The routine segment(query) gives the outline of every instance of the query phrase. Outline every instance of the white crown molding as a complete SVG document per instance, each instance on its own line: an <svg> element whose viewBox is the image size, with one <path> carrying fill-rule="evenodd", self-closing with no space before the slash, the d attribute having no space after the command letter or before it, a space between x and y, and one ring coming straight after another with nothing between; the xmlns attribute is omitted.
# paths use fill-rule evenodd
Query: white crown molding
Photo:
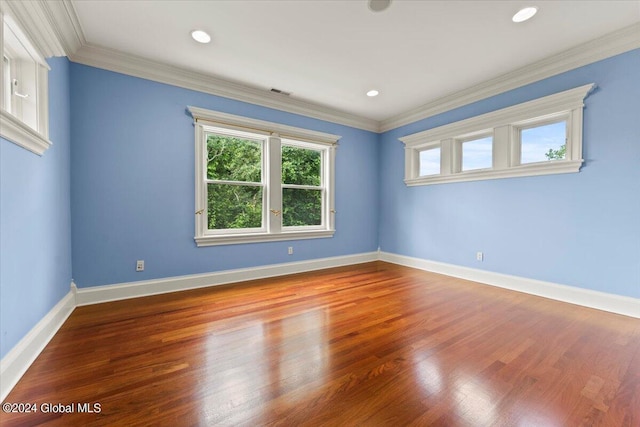
<svg viewBox="0 0 640 427"><path fill-rule="evenodd" d="M75 287L72 283L70 292L57 303L2 359L0 362L0 402L4 400L23 375L64 323L75 308Z"/></svg>
<svg viewBox="0 0 640 427"><path fill-rule="evenodd" d="M27 1L5 0L0 0L0 9L4 13L12 17L26 34L29 40L44 57L61 56L65 56L67 53L59 39L59 35L54 28L55 26L52 15L50 14L48 5L42 0Z"/></svg>
<svg viewBox="0 0 640 427"><path fill-rule="evenodd" d="M155 81L249 103L331 122L361 129L377 132L379 127L377 121L365 118L342 111L294 98L272 93L267 90L229 81L212 75L185 69L131 55L110 49L94 46L88 44L82 46L79 50L68 56L72 61L78 63Z"/></svg>
<svg viewBox="0 0 640 427"><path fill-rule="evenodd" d="M490 97L580 67L629 51L640 48L640 24L635 24L590 41L484 82L440 98L416 108L384 120L380 122L379 132L384 132Z"/></svg>
<svg viewBox="0 0 640 427"><path fill-rule="evenodd" d="M74 62L228 98L374 132L383 132L493 96L627 51L640 48L640 24L632 25L479 84L440 98L419 107L381 121L370 119L307 101L271 93L264 89L226 80L209 74L188 70L116 51L91 45L86 40L71 0L51 2L40 0L26 2L11 0L2 0L2 3L20 4L19 10L32 9L36 11L32 19L26 19L27 13L20 14L24 21L34 21L28 27L29 33L35 33L39 45L48 43L53 46L43 51L51 56L66 55Z"/></svg>
<svg viewBox="0 0 640 427"><path fill-rule="evenodd" d="M44 1L39 0L45 13L67 56L78 50L82 46L87 44L80 22L74 7L70 0Z"/></svg>
<svg viewBox="0 0 640 427"><path fill-rule="evenodd" d="M383 261L445 275L512 290L582 306L624 315L640 319L640 299L601 292L543 281L498 273L401 255L381 251L379 259Z"/></svg>

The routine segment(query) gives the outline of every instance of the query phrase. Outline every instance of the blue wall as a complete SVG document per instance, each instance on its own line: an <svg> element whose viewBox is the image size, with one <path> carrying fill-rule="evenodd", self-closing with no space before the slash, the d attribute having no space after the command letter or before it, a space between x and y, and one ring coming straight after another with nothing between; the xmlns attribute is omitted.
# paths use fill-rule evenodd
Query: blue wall
<svg viewBox="0 0 640 427"><path fill-rule="evenodd" d="M343 126L81 65L71 64L72 149L71 154L72 186L72 205L73 279L79 287L118 283L360 253L377 250L378 219L376 207L379 194L375 185L378 175L377 134ZM194 135L193 120L185 111L189 105L340 135L336 159L336 232L334 238L196 248L194 240ZM136 259L145 259L145 272L135 272ZM287 255L287 246L294 246L294 256Z"/></svg>
<svg viewBox="0 0 640 427"><path fill-rule="evenodd" d="M640 51L636 50L605 60L384 133L381 137L380 249L388 252L633 297L640 298L640 106ZM571 174L434 185L408 188L404 184L404 149L400 137L593 82L599 87L585 100L583 150L584 165L579 174ZM476 251L484 251L485 262L476 262Z"/></svg>
<svg viewBox="0 0 640 427"><path fill-rule="evenodd" d="M381 135L274 110L54 59L50 60L50 135L54 144L41 158L6 141L0 141L0 358L6 354L68 291L72 275L78 286L92 286L367 252L381 246L383 251L640 298L640 126L638 102L640 98L640 56L636 50L396 129ZM192 120L184 110L190 105L342 135L337 155L336 233L335 238L197 248L194 242L194 141ZM408 188L403 184L404 152L399 137L592 82L599 88L586 99L584 134L584 167L579 174L507 179ZM146 260L146 272L135 273L136 259ZM485 262L475 262L475 251L485 252ZM286 246L295 246L295 255L287 255Z"/></svg>
<svg viewBox="0 0 640 427"><path fill-rule="evenodd" d="M51 68L49 75L50 129L50 139L54 144L40 157L6 140L0 140L0 323L1 330L0 357L4 357L7 352L69 292L71 279L70 176L70 140L69 63L66 58L57 58L49 61Z"/></svg>

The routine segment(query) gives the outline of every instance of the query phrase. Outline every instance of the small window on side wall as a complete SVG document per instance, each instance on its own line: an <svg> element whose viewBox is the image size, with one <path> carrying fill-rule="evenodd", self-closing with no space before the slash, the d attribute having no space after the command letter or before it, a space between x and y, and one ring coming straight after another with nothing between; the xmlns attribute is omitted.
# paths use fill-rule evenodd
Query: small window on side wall
<svg viewBox="0 0 640 427"><path fill-rule="evenodd" d="M461 147L461 171L466 171L486 169L492 169L493 137L492 135L481 137L475 137L472 139L460 141Z"/></svg>
<svg viewBox="0 0 640 427"><path fill-rule="evenodd" d="M519 129L520 151L520 164L524 164L557 160L563 160L566 158L567 138L567 121L563 120L558 122L542 124Z"/></svg>
<svg viewBox="0 0 640 427"><path fill-rule="evenodd" d="M584 100L596 85L589 84L576 88L434 128L400 138L405 145L405 184L410 186L493 179L579 172L582 165L582 136Z"/></svg>
<svg viewBox="0 0 640 427"><path fill-rule="evenodd" d="M426 149L420 151L419 158L419 176L424 176L435 175L440 174L441 170L441 151L440 146Z"/></svg>
<svg viewBox="0 0 640 427"><path fill-rule="evenodd" d="M3 124L0 128L1 137L41 156L52 144L48 139L48 74L49 68L43 56L32 44L15 20L0 11L1 30L0 54L2 58L0 94L0 118Z"/></svg>

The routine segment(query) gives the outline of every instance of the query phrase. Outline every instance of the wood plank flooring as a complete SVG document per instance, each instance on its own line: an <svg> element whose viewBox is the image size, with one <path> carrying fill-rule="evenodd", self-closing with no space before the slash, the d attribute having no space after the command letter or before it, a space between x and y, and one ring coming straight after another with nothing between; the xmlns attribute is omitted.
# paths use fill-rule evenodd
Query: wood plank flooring
<svg viewBox="0 0 640 427"><path fill-rule="evenodd" d="M593 426L640 427L640 320L375 261L374 263L77 308L5 401L36 404L38 413L0 414L1 425L92 426L207 426ZM73 409L73 413L50 412L60 408Z"/></svg>

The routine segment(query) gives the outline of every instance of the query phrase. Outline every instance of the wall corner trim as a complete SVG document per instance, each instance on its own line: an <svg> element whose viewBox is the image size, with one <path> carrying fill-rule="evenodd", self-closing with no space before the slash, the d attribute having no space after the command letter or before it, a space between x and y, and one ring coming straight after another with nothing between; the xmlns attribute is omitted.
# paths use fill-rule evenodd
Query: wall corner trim
<svg viewBox="0 0 640 427"><path fill-rule="evenodd" d="M472 281L487 285L494 286L591 308L636 318L640 318L640 299L612 294L586 289L510 275L417 258L385 252L381 252L379 260L387 262L454 277Z"/></svg>
<svg viewBox="0 0 640 427"><path fill-rule="evenodd" d="M75 308L75 296L71 289L2 359L0 362L0 402L4 400L13 388L60 328Z"/></svg>

